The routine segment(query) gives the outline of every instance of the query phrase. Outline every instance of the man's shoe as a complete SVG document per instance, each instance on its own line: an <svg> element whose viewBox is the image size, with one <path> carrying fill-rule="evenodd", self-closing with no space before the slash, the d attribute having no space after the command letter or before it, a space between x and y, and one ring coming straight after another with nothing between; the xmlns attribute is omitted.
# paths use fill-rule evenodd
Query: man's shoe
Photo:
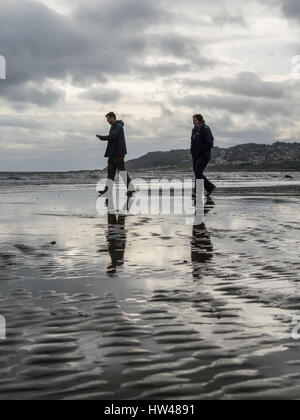
<svg viewBox="0 0 300 420"><path fill-rule="evenodd" d="M116 273L117 269L117 267L113 265L111 265L107 267L107 273Z"/></svg>
<svg viewBox="0 0 300 420"><path fill-rule="evenodd" d="M127 191L127 196L128 198L132 198L134 195L135 194L137 193L137 190L133 190L131 191Z"/></svg>
<svg viewBox="0 0 300 420"><path fill-rule="evenodd" d="M102 191L100 191L98 192L100 197L101 197L107 193L108 191L108 187L107 187Z"/></svg>
<svg viewBox="0 0 300 420"><path fill-rule="evenodd" d="M208 198L215 192L216 188L217 187L213 187L212 189L206 192L206 195Z"/></svg>
<svg viewBox="0 0 300 420"><path fill-rule="evenodd" d="M206 207L214 207L215 205L215 203L211 197L207 197L207 200L205 204Z"/></svg>

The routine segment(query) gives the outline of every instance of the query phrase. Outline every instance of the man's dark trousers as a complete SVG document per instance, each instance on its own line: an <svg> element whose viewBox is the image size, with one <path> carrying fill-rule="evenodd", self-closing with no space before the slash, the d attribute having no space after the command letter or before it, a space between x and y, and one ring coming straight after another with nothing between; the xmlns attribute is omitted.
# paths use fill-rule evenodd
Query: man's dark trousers
<svg viewBox="0 0 300 420"><path fill-rule="evenodd" d="M117 171L120 172L126 172L125 159L126 158L121 156L119 157L110 157L108 160L108 179L114 181L116 176ZM131 181L131 179L128 173L127 174L127 189L130 185ZM123 180L126 185L126 180L123 179Z"/></svg>
<svg viewBox="0 0 300 420"><path fill-rule="evenodd" d="M204 187L207 192L210 192L216 187L205 177L204 172L207 166L211 159L211 151L209 151L204 154L200 155L193 155L193 164L196 180L203 179L204 181Z"/></svg>

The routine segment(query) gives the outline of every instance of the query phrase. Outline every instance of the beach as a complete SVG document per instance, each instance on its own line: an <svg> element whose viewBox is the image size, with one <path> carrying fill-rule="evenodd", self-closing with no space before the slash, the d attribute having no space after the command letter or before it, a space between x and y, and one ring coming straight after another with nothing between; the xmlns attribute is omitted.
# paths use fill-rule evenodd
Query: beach
<svg viewBox="0 0 300 420"><path fill-rule="evenodd" d="M191 216L173 214L144 214L112 215L96 210L97 195L95 174L83 178L65 175L63 183L56 174L46 177L41 174L3 175L0 179L0 206L1 228L0 253L0 314L6 321L6 340L0 340L0 400L32 399L116 400L120 399L179 400L298 399L300 395L300 340L295 339L295 317L300 316L300 294L299 285L300 173L294 173L288 179L284 173L221 173L209 175L218 187L218 191L204 207L204 223L194 223ZM116 271L107 272L107 266L117 264ZM155 178L165 178L166 174L155 174ZM147 174L149 180L154 174Z"/></svg>

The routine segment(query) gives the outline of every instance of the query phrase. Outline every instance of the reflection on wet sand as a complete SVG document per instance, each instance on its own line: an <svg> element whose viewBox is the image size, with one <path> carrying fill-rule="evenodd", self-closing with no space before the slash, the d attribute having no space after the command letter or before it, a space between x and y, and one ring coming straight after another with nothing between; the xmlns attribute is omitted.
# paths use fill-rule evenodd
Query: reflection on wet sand
<svg viewBox="0 0 300 420"><path fill-rule="evenodd" d="M107 223L108 227L106 235L108 249L111 259L111 264L107 268L107 272L111 273L115 273L117 271L117 267L124 265L124 257L126 248L127 240L127 233L125 227L126 215L129 210L131 201L132 200L128 199L124 208L120 211L116 211L113 200L107 199L106 200L105 204L107 208Z"/></svg>
<svg viewBox="0 0 300 420"><path fill-rule="evenodd" d="M175 214L146 216L137 214L126 217L105 212L95 216L91 206L94 192L72 189L60 196L48 191L39 192L39 206L22 203L36 200L36 194L28 192L11 197L3 194L1 206L0 281L0 313L7 321L7 340L0 341L0 400L11 399L131 400L148 399L188 400L199 399L245 400L262 399L298 399L300 390L300 341L292 340L293 318L300 312L299 271L299 198L293 197L228 196L220 194L216 197L216 208L210 200L200 210L192 232L190 220ZM118 274L106 275L108 262L118 269ZM202 216L214 209L204 221ZM189 218L192 205L189 198ZM48 245L55 240L57 245ZM119 268L127 260L125 267Z"/></svg>
<svg viewBox="0 0 300 420"><path fill-rule="evenodd" d="M126 248L127 236L125 225L126 216L113 214L108 213L108 228L106 236L107 238L108 249L111 259L111 265L108 266L107 271L110 272L116 272L117 267L124 265L124 257Z"/></svg>
<svg viewBox="0 0 300 420"><path fill-rule="evenodd" d="M195 223L193 226L193 235L191 243L191 257L193 265L193 276L196 278L202 278L202 272L203 264L209 261L213 258L213 246L210 233L205 223L198 224L197 217L196 215L195 219ZM215 204L213 200L210 197L205 204L204 209L204 217L214 208Z"/></svg>

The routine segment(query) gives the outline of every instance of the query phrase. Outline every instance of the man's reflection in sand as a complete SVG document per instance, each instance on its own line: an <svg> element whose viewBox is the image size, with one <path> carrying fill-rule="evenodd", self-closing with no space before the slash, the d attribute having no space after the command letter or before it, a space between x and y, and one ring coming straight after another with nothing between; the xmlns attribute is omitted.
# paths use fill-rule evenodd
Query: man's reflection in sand
<svg viewBox="0 0 300 420"><path fill-rule="evenodd" d="M193 276L196 278L202 278L202 265L209 261L213 258L213 247L210 234L204 222L197 224L197 216L195 219L195 223L193 227L193 235L191 243L191 254L193 266ZM204 217L214 208L215 204L213 200L210 197L205 204L204 209Z"/></svg>
<svg viewBox="0 0 300 420"><path fill-rule="evenodd" d="M125 228L126 218L127 216L124 214L119 214L109 206L107 201L108 211L108 228L106 236L107 240L108 249L111 259L111 264L107 267L107 272L111 273L115 273L117 271L117 267L124 265L124 259L127 241L127 233ZM127 200L127 211L129 207L130 200Z"/></svg>
<svg viewBox="0 0 300 420"><path fill-rule="evenodd" d="M118 266L124 265L124 257L126 248L127 236L125 228L125 224L126 216L122 215L110 214L108 212L108 222L107 239L108 249L111 259L111 265L108 266L107 271L110 272L116 272Z"/></svg>

